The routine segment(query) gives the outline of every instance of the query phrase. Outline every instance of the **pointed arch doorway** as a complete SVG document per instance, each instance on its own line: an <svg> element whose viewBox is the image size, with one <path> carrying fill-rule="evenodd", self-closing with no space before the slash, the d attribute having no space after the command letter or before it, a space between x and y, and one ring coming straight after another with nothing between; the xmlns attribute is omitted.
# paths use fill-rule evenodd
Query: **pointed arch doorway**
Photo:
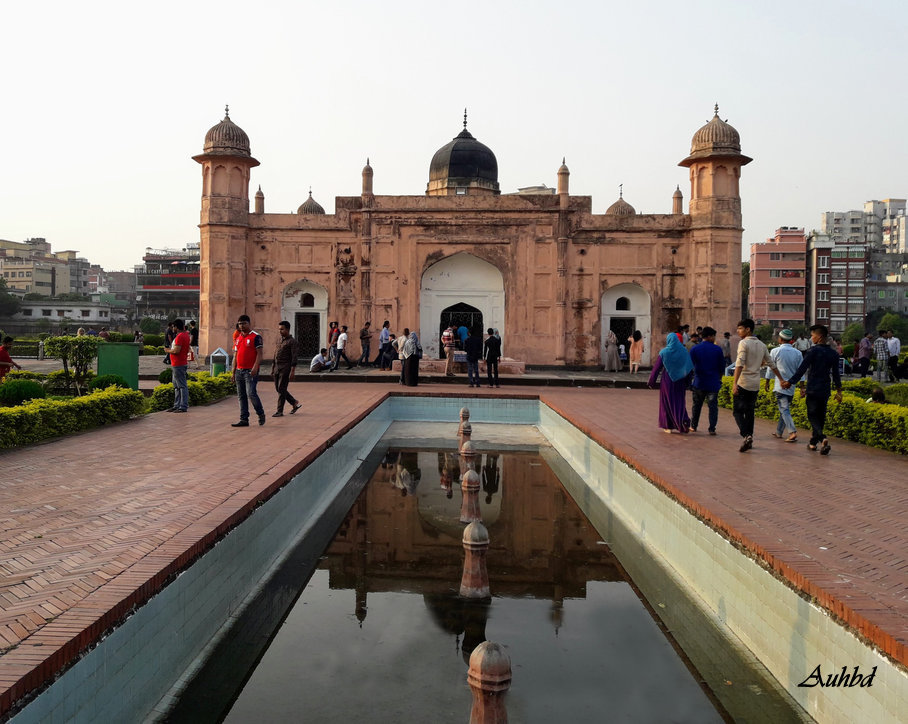
<svg viewBox="0 0 908 724"><path fill-rule="evenodd" d="M328 296L327 289L307 280L298 280L285 287L282 298L281 318L290 322L291 332L298 342L300 359L307 360L316 355L321 347L326 346L324 337L326 326Z"/></svg>
<svg viewBox="0 0 908 724"><path fill-rule="evenodd" d="M495 327L505 334L505 297L503 276L497 267L471 254L459 252L437 262L426 269L421 279L419 317L421 342L426 354L441 357L442 352L440 343L442 316L443 312L471 314L474 324L481 324L483 328Z"/></svg>
<svg viewBox="0 0 908 724"><path fill-rule="evenodd" d="M438 332L439 336L450 325L456 330L461 326L465 326L469 330L479 329L480 333L484 330L483 321L483 314L481 310L463 302L459 302L441 311ZM443 349L439 349L438 359L444 359L445 355ZM460 337L455 337L459 349L460 347Z"/></svg>

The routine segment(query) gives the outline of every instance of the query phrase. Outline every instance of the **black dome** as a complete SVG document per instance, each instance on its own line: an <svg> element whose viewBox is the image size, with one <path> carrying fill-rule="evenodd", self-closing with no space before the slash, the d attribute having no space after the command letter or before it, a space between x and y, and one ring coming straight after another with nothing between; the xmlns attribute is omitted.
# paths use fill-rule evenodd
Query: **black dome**
<svg viewBox="0 0 908 724"><path fill-rule="evenodd" d="M426 191L431 194L451 193L458 188L469 188L486 193L499 193L497 160L493 152L487 146L475 139L466 127L466 113L464 113L464 129L450 142L441 148L434 154L430 166L429 183Z"/></svg>

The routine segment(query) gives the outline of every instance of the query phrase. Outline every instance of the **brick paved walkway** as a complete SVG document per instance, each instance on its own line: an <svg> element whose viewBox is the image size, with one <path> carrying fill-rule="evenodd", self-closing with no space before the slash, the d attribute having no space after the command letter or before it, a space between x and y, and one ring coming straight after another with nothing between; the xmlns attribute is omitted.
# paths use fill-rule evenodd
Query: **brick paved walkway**
<svg viewBox="0 0 908 724"><path fill-rule="evenodd" d="M131 422L0 455L4 472L0 491L0 716L18 698L42 684L207 548L213 542L389 394L402 390L397 384L299 383L291 389L305 404L304 411L243 430L228 427L237 417L236 402L229 400L180 415L157 413ZM531 388L466 390L429 386L418 389L419 394L520 396L537 395L617 455L628 460L691 509L771 563L774 568L904 664L908 664L908 536L904 523L908 516L908 459L839 440L828 459L807 452L803 444L787 445L769 437L775 423L756 420L756 449L742 456L731 413L721 410L718 437L667 435L656 427L657 391L611 389ZM275 402L274 388L262 384L262 396L270 415ZM242 480L231 471L232 460L244 460Z"/></svg>

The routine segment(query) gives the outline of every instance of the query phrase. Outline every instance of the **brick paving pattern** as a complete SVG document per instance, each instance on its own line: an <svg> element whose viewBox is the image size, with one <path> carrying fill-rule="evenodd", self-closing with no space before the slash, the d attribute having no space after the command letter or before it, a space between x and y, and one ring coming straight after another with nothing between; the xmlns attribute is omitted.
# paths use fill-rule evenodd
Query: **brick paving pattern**
<svg viewBox="0 0 908 724"><path fill-rule="evenodd" d="M157 413L134 421L0 455L4 471L0 491L0 716L20 697L43 684L201 553L386 397L403 389L392 383L354 384L319 381L293 383L293 394L305 403L300 413L238 430L228 426L238 418L235 399L177 414ZM656 427L658 391L614 389L531 388L489 390L431 385L400 394L451 395L538 396L619 457L630 462L703 519L767 561L771 567L903 664L908 664L908 534L903 523L908 517L908 459L843 441L833 441L833 453L827 458L769 437L775 423L757 419L754 451L738 453L739 438L729 411L720 410L719 435L667 435ZM269 416L275 405L274 388L264 383L259 389Z"/></svg>

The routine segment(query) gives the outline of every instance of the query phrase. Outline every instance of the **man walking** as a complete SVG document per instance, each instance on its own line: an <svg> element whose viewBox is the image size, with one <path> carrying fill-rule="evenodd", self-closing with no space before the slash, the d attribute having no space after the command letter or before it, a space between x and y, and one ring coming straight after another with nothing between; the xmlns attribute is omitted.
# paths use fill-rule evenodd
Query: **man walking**
<svg viewBox="0 0 908 724"><path fill-rule="evenodd" d="M841 402L842 398L838 354L825 343L829 332L824 325L815 325L810 328L813 345L804 356L803 361L788 382L792 385L796 384L806 372L808 376L805 390L801 390L801 396L806 398L807 417L812 429L812 435L807 447L814 452L822 441L819 452L823 455L829 455L830 446L823 432L826 417L828 401L831 392L830 374L836 388L836 400Z"/></svg>
<svg viewBox="0 0 908 724"><path fill-rule="evenodd" d="M361 356L358 361L358 365L368 366L369 362L371 343L371 339L373 335L372 331L370 330L371 322L367 321L364 325L360 332L360 337L362 352Z"/></svg>
<svg viewBox="0 0 908 724"><path fill-rule="evenodd" d="M194 366L197 370L200 366L199 359L199 330L195 321L194 320L189 322L190 349L193 355L195 363Z"/></svg>
<svg viewBox="0 0 908 724"><path fill-rule="evenodd" d="M777 369L784 379L788 379L793 376L804 359L804 355L792 345L793 332L789 329L782 329L779 333L779 340L780 346L773 349L770 353L771 358L776 362ZM797 442L797 430L791 415L790 410L794 389L790 387L783 387L779 381L775 380L773 388L780 416L776 431L772 433L774 438L783 439L789 443ZM771 374L767 373L766 390L770 389Z"/></svg>
<svg viewBox="0 0 908 724"><path fill-rule="evenodd" d="M876 359L877 365L873 375L874 379L881 384L885 381L889 381L889 346L885 330L877 330L877 338L873 343L873 355Z"/></svg>
<svg viewBox="0 0 908 724"><path fill-rule="evenodd" d="M341 358L343 358L347 365L347 370L351 369L355 366L349 359L346 354L346 349L348 341L348 336L347 331L348 327L345 325L340 328L341 330L337 338L335 347L336 348L334 364L331 370L333 372L338 368Z"/></svg>
<svg viewBox="0 0 908 724"><path fill-rule="evenodd" d="M455 346L455 334L452 326L448 326L442 334L441 341L446 357L445 374L448 378L455 376L453 370Z"/></svg>
<svg viewBox="0 0 908 724"><path fill-rule="evenodd" d="M726 365L723 350L715 344L716 330L708 326L702 330L703 341L693 347L689 352L694 368L694 377L691 386L692 399L691 432L697 431L703 403L706 401L708 406L709 435L716 435L716 428L718 420L718 393L721 387L721 381Z"/></svg>
<svg viewBox="0 0 908 724"><path fill-rule="evenodd" d="M176 319L171 324L175 332L175 336L168 351L170 356L172 372L172 379L174 391L174 406L167 411L175 413L186 413L188 409L188 391L187 372L188 356L190 349L190 335L185 329L184 320Z"/></svg>
<svg viewBox="0 0 908 724"><path fill-rule="evenodd" d="M739 449L742 453L751 449L753 445L753 435L755 408L760 387L760 372L763 365L768 365L780 380L784 381L776 368L776 362L770 357L767 347L760 339L753 335L755 324L752 319L743 319L738 323L737 332L740 340L737 351L732 389L733 398L733 414L743 441Z"/></svg>
<svg viewBox="0 0 908 724"><path fill-rule="evenodd" d="M296 341L290 334L290 323L282 320L279 324L279 336L273 359L272 374L278 396L277 411L271 416L276 417L282 417L285 400L292 405L290 415L294 414L300 409L301 405L288 390L289 382L293 380L298 359L298 345Z"/></svg>
<svg viewBox="0 0 908 724"><path fill-rule="evenodd" d="M265 425L265 412L256 390L263 353L263 341L261 336L251 328L249 315L241 315L238 319L238 334L236 338L231 373L236 386L240 409L240 421L231 424L235 427L249 427L249 402L251 402L258 418L259 425Z"/></svg>

